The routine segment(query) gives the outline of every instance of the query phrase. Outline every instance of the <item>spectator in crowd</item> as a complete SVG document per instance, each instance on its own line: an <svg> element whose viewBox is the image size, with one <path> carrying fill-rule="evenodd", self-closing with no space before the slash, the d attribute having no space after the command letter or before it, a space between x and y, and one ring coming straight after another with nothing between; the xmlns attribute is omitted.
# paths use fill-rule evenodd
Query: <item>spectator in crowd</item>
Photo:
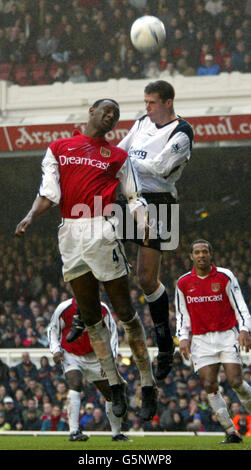
<svg viewBox="0 0 251 470"><path fill-rule="evenodd" d="M245 48L245 44L243 40L237 42L235 49L232 55L232 59L233 69L234 71L238 71L242 72L244 67Z"/></svg>
<svg viewBox="0 0 251 470"><path fill-rule="evenodd" d="M77 64L76 65L72 65L68 73L69 77L69 81L73 83L84 83L88 81L86 76L81 66Z"/></svg>
<svg viewBox="0 0 251 470"><path fill-rule="evenodd" d="M243 408L241 408L238 414L235 415L233 419L233 422L236 428L240 435L247 436L251 436L251 415L247 413L247 411Z"/></svg>
<svg viewBox="0 0 251 470"><path fill-rule="evenodd" d="M129 430L129 432L142 432L144 431L141 421L139 417L134 417L136 418L133 418L132 422L132 426Z"/></svg>
<svg viewBox="0 0 251 470"><path fill-rule="evenodd" d="M144 431L157 432L162 431L160 424L160 418L156 413L150 422L146 422L143 427Z"/></svg>
<svg viewBox="0 0 251 470"><path fill-rule="evenodd" d="M244 56L243 60L243 64L241 72L244 73L251 73L251 54L247 53L245 53Z"/></svg>
<svg viewBox="0 0 251 470"><path fill-rule="evenodd" d="M36 378L37 376L37 368L34 363L30 360L30 356L29 352L26 352L22 354L22 360L21 362L17 364L16 368L17 372L19 378L22 379L25 373L27 373L32 377Z"/></svg>
<svg viewBox="0 0 251 470"><path fill-rule="evenodd" d="M21 416L17 409L15 408L15 404L13 399L9 396L6 396L3 400L5 421L9 423L10 425L12 430L21 430L23 426Z"/></svg>
<svg viewBox="0 0 251 470"><path fill-rule="evenodd" d="M0 414L0 431L9 431L11 430L11 426L9 422L6 421L5 417L5 413L1 411Z"/></svg>
<svg viewBox="0 0 251 470"><path fill-rule="evenodd" d="M23 425L23 430L25 431L36 430L40 430L41 428L42 423L40 419L40 418L37 417L35 409L31 409L27 410L27 416L25 420L24 418Z"/></svg>
<svg viewBox="0 0 251 470"><path fill-rule="evenodd" d="M52 413L52 404L49 402L44 402L42 406L42 411L40 417L40 418L42 422L51 417Z"/></svg>
<svg viewBox="0 0 251 470"><path fill-rule="evenodd" d="M198 70L197 73L198 76L205 76L214 75L218 75L220 71L220 68L218 64L214 63L214 62L212 54L206 54L205 57L205 65L201 65Z"/></svg>
<svg viewBox="0 0 251 470"><path fill-rule="evenodd" d="M94 408L93 413L93 418L86 423L85 430L101 431L108 430L109 430L109 425L108 421L106 417L100 408Z"/></svg>
<svg viewBox="0 0 251 470"><path fill-rule="evenodd" d="M52 54L52 58L57 62L61 62L59 63L65 62L67 63L72 59L74 51L74 38L73 34L72 25L70 24L66 24L64 30L60 36L58 37L58 41L55 50Z"/></svg>
<svg viewBox="0 0 251 470"><path fill-rule="evenodd" d="M185 423L183 422L183 418L181 413L178 409L174 409L171 414L170 421L167 425L166 427L166 431L185 431Z"/></svg>
<svg viewBox="0 0 251 470"><path fill-rule="evenodd" d="M68 430L68 425L65 419L62 414L62 412L60 406L56 405L54 405L52 409L52 412L50 416L43 421L42 420L41 431L64 431Z"/></svg>
<svg viewBox="0 0 251 470"><path fill-rule="evenodd" d="M87 423L94 418L93 412L94 408L94 405L91 403L86 403L85 408L84 414L82 415L80 419L80 423L81 429L85 430L86 428Z"/></svg>
<svg viewBox="0 0 251 470"><path fill-rule="evenodd" d="M57 52L58 46L58 41L54 35L53 37L53 35L50 28L45 28L44 33L41 37L37 39L37 44L36 42L37 47L37 51L41 60L51 60L53 55Z"/></svg>

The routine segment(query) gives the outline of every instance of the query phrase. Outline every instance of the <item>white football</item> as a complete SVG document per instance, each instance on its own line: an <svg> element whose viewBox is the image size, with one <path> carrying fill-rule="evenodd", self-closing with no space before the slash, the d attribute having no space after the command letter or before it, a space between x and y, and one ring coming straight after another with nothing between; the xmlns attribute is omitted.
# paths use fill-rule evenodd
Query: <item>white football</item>
<svg viewBox="0 0 251 470"><path fill-rule="evenodd" d="M131 41L133 45L139 52L144 53L153 53L159 50L159 49L163 44L166 38L166 31L163 22L156 17L147 15L145 15L135 20L131 27L130 34Z"/></svg>

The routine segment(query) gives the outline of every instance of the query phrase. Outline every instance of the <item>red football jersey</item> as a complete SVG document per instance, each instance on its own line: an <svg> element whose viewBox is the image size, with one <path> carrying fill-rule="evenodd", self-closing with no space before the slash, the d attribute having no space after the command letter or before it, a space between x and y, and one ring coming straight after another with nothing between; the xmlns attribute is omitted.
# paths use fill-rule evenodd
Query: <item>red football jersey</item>
<svg viewBox="0 0 251 470"><path fill-rule="evenodd" d="M197 335L204 334L208 332L224 331L237 325L237 316L239 320L240 327L249 328L250 318L248 310L241 293L238 282L230 270L219 268L212 264L212 269L208 276L202 278L197 275L195 269L181 277L177 282L176 295L177 331L178 337L186 336L189 328L193 335Z"/></svg>
<svg viewBox="0 0 251 470"><path fill-rule="evenodd" d="M93 351L88 333L85 329L82 334L75 342L69 343L65 340L71 328L72 324L73 316L76 315L77 309L77 305L75 300L73 297L72 301L68 307L63 310L60 316L63 321L63 325L61 332L61 345L63 349L70 353L77 355L84 355ZM102 315L104 319L108 312L108 311L103 304L102 307ZM57 319L60 321L60 318Z"/></svg>
<svg viewBox="0 0 251 470"><path fill-rule="evenodd" d="M110 204L114 203L116 198L116 189L119 183L119 179L117 174L127 159L127 153L123 150L109 143L103 138L93 138L77 133L72 138L60 139L52 143L49 147L45 156L43 164L44 166L43 171L48 182L48 175L53 165L52 161L53 157L58 165L59 178L60 204L61 214L63 218L69 218L90 217L103 215L103 208ZM41 195L44 195L42 182ZM51 181L51 184L55 185L55 181Z"/></svg>

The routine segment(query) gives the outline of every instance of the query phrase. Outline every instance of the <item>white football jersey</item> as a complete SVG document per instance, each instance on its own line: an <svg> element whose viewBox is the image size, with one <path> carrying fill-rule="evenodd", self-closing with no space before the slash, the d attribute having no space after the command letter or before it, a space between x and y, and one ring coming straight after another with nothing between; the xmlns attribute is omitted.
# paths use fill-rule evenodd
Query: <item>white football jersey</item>
<svg viewBox="0 0 251 470"><path fill-rule="evenodd" d="M171 193L173 197L177 198L177 191L175 184L180 177L185 166L190 159L193 137L193 130L189 123L179 117L163 126L160 127L153 123L147 115L145 115L134 123L128 134L118 145L118 146L127 151L136 170L141 184L142 192L166 192Z"/></svg>

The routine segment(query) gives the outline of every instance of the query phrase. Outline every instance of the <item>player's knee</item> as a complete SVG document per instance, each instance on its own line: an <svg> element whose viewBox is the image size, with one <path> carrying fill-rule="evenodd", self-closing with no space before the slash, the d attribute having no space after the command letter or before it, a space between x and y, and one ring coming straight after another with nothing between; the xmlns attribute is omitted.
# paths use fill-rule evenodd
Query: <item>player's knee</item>
<svg viewBox="0 0 251 470"><path fill-rule="evenodd" d="M217 392L218 390L218 382L214 380L210 380L210 378L207 378L203 380L203 386L206 391L208 394Z"/></svg>
<svg viewBox="0 0 251 470"><path fill-rule="evenodd" d="M242 383L242 379L241 376L234 376L236 377L232 377L228 378L228 380L230 387L234 389L234 390L238 390Z"/></svg>
<svg viewBox="0 0 251 470"><path fill-rule="evenodd" d="M116 313L121 321L126 322L131 321L135 314L135 311L132 305L125 305L122 304L116 309Z"/></svg>
<svg viewBox="0 0 251 470"><path fill-rule="evenodd" d="M143 271L139 271L138 274L138 279L141 287L146 294L150 294L153 292L157 289L159 284L157 279L155 279L155 278L150 271L145 270Z"/></svg>

